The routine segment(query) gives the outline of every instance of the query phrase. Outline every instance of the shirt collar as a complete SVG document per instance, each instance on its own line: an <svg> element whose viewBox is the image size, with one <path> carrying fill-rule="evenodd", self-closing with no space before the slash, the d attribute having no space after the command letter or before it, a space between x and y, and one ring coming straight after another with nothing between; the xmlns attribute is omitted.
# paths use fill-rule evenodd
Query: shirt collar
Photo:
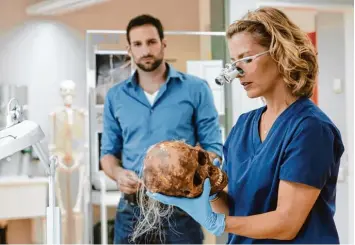
<svg viewBox="0 0 355 245"><path fill-rule="evenodd" d="M182 80L182 76L181 73L180 73L169 64L167 63L165 63L167 67L168 71L168 75L166 80L168 83L171 79L169 78L178 78L177 80L181 81ZM130 76L127 80L127 84L133 85L137 86L138 85L137 76L137 71L135 71L133 75Z"/></svg>
<svg viewBox="0 0 355 245"><path fill-rule="evenodd" d="M166 65L167 63L168 73L167 80L169 80L169 78L179 78L179 80L182 80L181 73L180 73L170 65L167 62Z"/></svg>

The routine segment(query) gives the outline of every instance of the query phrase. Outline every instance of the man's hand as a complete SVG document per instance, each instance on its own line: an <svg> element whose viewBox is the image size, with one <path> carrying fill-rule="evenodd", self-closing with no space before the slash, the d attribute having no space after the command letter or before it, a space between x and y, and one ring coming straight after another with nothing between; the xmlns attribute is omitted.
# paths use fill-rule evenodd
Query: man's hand
<svg viewBox="0 0 355 245"><path fill-rule="evenodd" d="M141 180L139 178L136 173L130 170L127 170L120 167L121 168L118 168L115 175L115 179L117 184L118 189L122 192L126 194L131 194L136 193L141 184Z"/></svg>
<svg viewBox="0 0 355 245"><path fill-rule="evenodd" d="M136 193L142 182L139 178L135 172L122 168L121 165L120 161L117 157L113 155L108 154L104 156L103 156L101 160L101 164L102 168L107 176L108 176L117 183L117 186L119 190L123 193L127 194L131 194Z"/></svg>

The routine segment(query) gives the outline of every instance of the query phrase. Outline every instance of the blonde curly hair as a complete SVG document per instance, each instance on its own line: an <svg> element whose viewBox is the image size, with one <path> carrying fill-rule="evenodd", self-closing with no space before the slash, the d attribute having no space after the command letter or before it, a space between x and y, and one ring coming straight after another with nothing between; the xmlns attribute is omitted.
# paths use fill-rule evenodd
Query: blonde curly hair
<svg viewBox="0 0 355 245"><path fill-rule="evenodd" d="M281 73L287 86L290 88L293 95L298 97L302 96L311 97L313 93L313 90L318 72L317 54L313 45L305 32L304 32L296 25L281 11L277 9L269 7L264 7L248 13L241 19L231 24L228 28L226 35L228 40L237 33L246 32L251 33L256 39L260 45L269 49L271 57L278 65L279 72Z"/></svg>

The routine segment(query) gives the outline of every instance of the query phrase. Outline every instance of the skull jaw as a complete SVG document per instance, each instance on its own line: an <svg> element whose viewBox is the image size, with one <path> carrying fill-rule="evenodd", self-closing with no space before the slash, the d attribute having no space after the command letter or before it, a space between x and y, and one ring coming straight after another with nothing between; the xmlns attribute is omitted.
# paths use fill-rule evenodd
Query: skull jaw
<svg viewBox="0 0 355 245"><path fill-rule="evenodd" d="M212 195L223 190L227 185L228 183L228 178L225 172L215 166L211 165L209 171L209 177L211 184L211 191L210 195Z"/></svg>

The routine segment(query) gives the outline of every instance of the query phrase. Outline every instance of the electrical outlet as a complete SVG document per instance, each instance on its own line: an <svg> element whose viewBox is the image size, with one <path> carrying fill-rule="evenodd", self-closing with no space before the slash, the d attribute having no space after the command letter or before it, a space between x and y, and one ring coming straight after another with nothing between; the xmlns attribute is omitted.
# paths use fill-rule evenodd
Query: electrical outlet
<svg viewBox="0 0 355 245"><path fill-rule="evenodd" d="M333 91L338 94L342 93L342 84L341 79L334 79L333 82Z"/></svg>
<svg viewBox="0 0 355 245"><path fill-rule="evenodd" d="M346 180L346 172L344 167L340 167L339 169L338 178L338 182L345 182Z"/></svg>

